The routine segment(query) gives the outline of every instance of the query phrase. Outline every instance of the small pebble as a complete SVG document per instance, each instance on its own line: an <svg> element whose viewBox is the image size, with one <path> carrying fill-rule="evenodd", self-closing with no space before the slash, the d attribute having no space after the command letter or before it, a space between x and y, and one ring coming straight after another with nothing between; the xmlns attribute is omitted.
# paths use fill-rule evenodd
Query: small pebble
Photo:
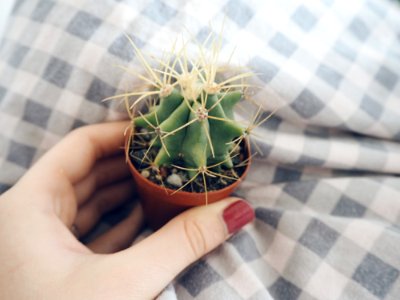
<svg viewBox="0 0 400 300"><path fill-rule="evenodd" d="M142 170L141 173L142 176L146 178L148 178L150 176L150 172L147 170Z"/></svg>
<svg viewBox="0 0 400 300"><path fill-rule="evenodd" d="M167 182L172 185L175 186L179 187L182 186L182 180L180 176L174 173L172 174L171 175L167 177Z"/></svg>

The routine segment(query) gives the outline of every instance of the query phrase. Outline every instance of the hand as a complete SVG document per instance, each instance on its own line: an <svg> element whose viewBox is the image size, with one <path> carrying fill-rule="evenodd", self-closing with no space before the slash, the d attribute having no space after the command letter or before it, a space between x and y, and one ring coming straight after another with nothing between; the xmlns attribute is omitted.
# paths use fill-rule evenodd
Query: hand
<svg viewBox="0 0 400 300"><path fill-rule="evenodd" d="M132 182L128 175L121 149L124 141L123 132L128 123L117 122L84 127L72 132L39 160L14 187L0 197L0 299L153 299L183 269L220 244L233 233L254 218L254 213L248 204L237 199L226 199L218 203L189 210L175 218L161 229L132 247L128 247L141 226L143 218L141 209L138 204L127 218L94 241L86 245L78 241L70 229L78 229L80 234L85 234L94 226L103 214L132 198Z"/></svg>

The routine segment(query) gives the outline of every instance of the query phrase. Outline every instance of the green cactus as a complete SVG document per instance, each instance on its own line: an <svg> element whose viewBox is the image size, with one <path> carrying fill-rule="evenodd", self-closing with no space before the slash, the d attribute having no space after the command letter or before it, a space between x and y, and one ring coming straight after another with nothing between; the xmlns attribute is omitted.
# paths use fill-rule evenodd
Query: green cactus
<svg viewBox="0 0 400 300"><path fill-rule="evenodd" d="M155 166L170 165L179 160L183 160L187 169L198 169L222 162L228 169L233 167L231 159L232 140L244 134L246 128L234 121L232 109L241 98L241 92L230 92L222 94L208 94L204 91L196 99L185 99L179 90L173 89L170 94L160 98L159 103L152 111L133 119L135 126L153 130L157 133L150 144L159 149L158 153L154 161Z"/></svg>
<svg viewBox="0 0 400 300"><path fill-rule="evenodd" d="M156 151L149 164L154 168L171 167L187 171L190 179L185 185L194 180L198 175L202 175L204 184L206 186L206 176L237 180L238 178L220 174L221 168L233 170L235 166L232 159L237 153L238 146L255 126L245 126L239 122L235 121L233 111L236 105L242 98L242 90L249 86L242 81L253 74L249 71L226 78L220 79L220 71L217 67L218 56L221 46L221 39L215 39L210 54L206 55L206 49L201 45L199 57L194 61L187 58L185 46L178 52L172 51L166 60L156 60L160 67L152 67L142 53L127 35L135 51L136 56L141 62L147 74L134 74L146 83L148 88L124 94L112 96L106 99L117 99L124 98L128 112L131 118L134 133L139 127L150 133L151 139L147 144L148 148L142 160L147 160L147 153ZM149 110L143 115L137 108L139 102L150 100ZM133 96L138 97L132 104L128 99ZM253 120L257 120L259 110ZM120 67L126 71L126 67Z"/></svg>

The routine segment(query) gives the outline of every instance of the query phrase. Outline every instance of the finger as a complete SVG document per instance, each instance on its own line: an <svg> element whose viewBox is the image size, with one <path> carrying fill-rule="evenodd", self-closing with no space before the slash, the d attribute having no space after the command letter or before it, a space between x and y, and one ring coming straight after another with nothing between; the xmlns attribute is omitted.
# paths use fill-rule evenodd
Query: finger
<svg viewBox="0 0 400 300"><path fill-rule="evenodd" d="M36 207L41 209L53 211L67 226L71 226L76 214L77 208L77 203L75 197L74 184L84 178L90 171L97 159L109 156L121 151L121 147L124 143L124 130L128 126L128 122L116 122L114 123L106 123L82 127L72 132L44 155L21 179L17 184L21 190L29 190L31 194L37 196L32 199L35 203Z"/></svg>
<svg viewBox="0 0 400 300"><path fill-rule="evenodd" d="M98 162L86 177L75 185L75 194L77 199L78 205L82 205L87 200L88 200L93 193L100 188L111 183L120 181L128 177L130 173L128 168L126 164L125 156L121 155L115 157L109 158ZM133 185L133 180L131 180L131 185Z"/></svg>
<svg viewBox="0 0 400 300"><path fill-rule="evenodd" d="M169 282L173 280L178 273L195 261L216 247L220 244L233 233L254 219L254 212L248 203L242 200L230 198L207 206L198 207L185 212L174 219L158 231L133 247L117 254L113 256L115 266L123 266L121 272L125 278L136 278L139 273L143 281L150 280L153 284L148 298L155 297Z"/></svg>
<svg viewBox="0 0 400 300"><path fill-rule="evenodd" d="M130 200L134 200L134 189L132 184L132 180L127 180L111 186L101 189L95 193L92 199L81 207L78 212L74 223L76 230L80 236L86 235L98 222L103 215L115 209Z"/></svg>
<svg viewBox="0 0 400 300"><path fill-rule="evenodd" d="M42 180L44 185L48 187L48 180L56 187L61 178L74 184L83 179L90 171L98 159L106 157L123 151L124 141L124 131L129 124L126 122L114 122L108 123L85 126L73 131L46 153L28 172L26 177L35 177L39 176Z"/></svg>
<svg viewBox="0 0 400 300"><path fill-rule="evenodd" d="M87 243L87 247L96 253L100 253L104 254L109 253L114 253L121 250L125 249L131 245L133 240L139 231L143 224L143 213L141 205L137 204L128 217L123 220L118 224L92 242L88 244Z"/></svg>

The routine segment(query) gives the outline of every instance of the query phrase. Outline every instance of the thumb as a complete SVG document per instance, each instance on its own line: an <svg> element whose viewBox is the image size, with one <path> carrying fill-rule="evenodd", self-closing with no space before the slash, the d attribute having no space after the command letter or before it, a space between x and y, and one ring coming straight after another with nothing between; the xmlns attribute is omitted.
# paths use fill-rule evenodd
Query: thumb
<svg viewBox="0 0 400 300"><path fill-rule="evenodd" d="M205 206L193 208L183 213L176 217L159 230L135 246L120 253L124 257L120 257L125 263L135 261L135 266L133 272L140 275L143 280L147 279L151 280L151 286L145 287L150 296L155 296L185 268L225 241L229 237L246 224L250 222L254 219L254 210L246 201L235 198L227 198L227 199ZM129 276L137 277L135 274L125 274Z"/></svg>

